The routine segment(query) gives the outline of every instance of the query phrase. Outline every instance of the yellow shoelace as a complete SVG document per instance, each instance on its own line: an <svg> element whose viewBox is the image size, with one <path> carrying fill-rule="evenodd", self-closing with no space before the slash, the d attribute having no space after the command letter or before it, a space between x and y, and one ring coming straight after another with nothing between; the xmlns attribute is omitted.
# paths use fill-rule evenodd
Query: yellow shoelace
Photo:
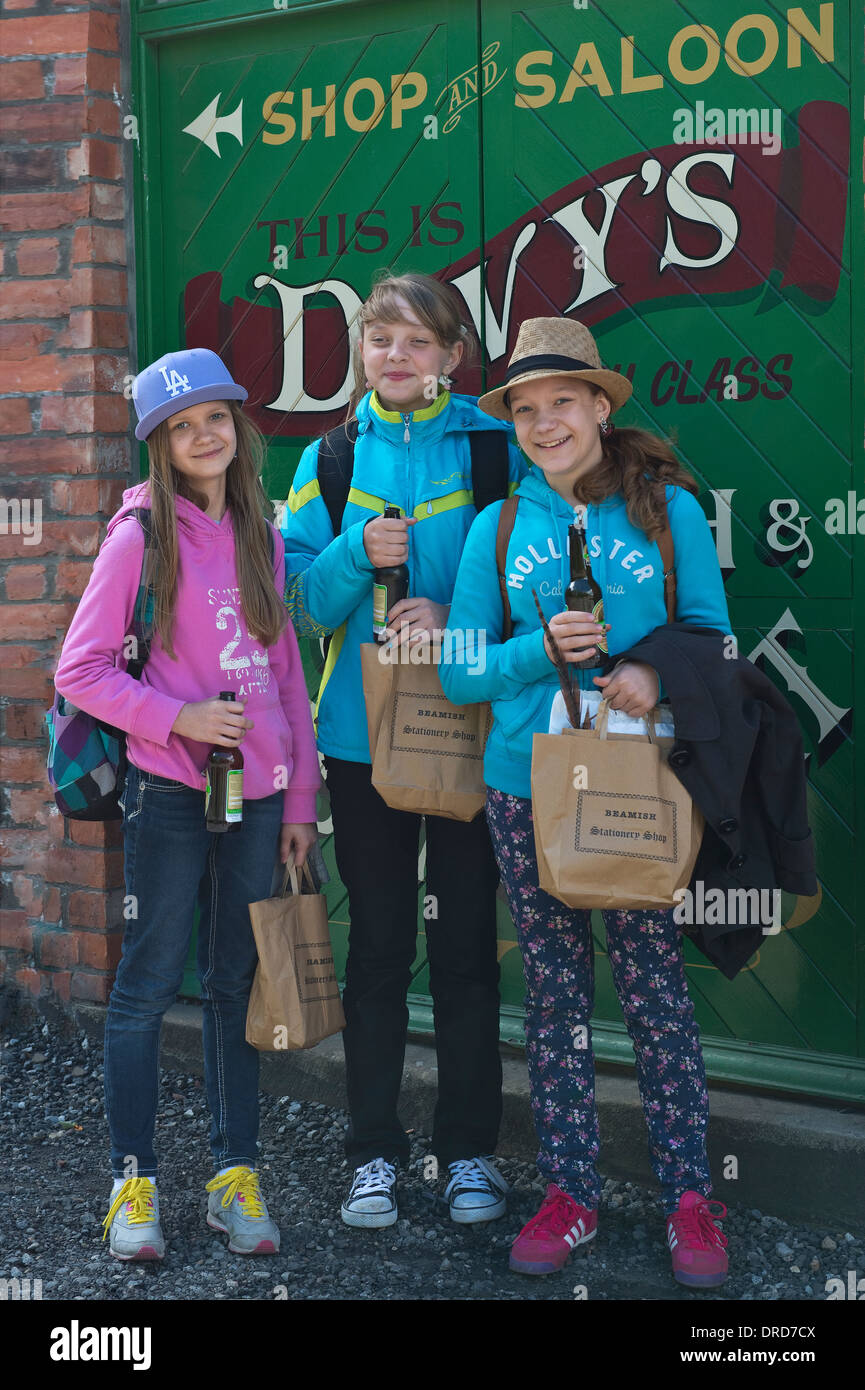
<svg viewBox="0 0 865 1390"><path fill-rule="evenodd" d="M263 1219L266 1214L259 1188L257 1172L245 1166L239 1166L230 1169L220 1176L215 1177L206 1184L206 1191L215 1192L222 1188L226 1189L221 1201L222 1207L228 1207L236 1196L240 1199L246 1216L252 1219Z"/></svg>
<svg viewBox="0 0 865 1390"><path fill-rule="evenodd" d="M106 1238L115 1215L125 1203L130 1203L131 1207L128 1219L130 1225L148 1224L154 1221L154 1204L155 1190L151 1179L143 1177L129 1179L118 1192L113 1200L103 1224L103 1240Z"/></svg>

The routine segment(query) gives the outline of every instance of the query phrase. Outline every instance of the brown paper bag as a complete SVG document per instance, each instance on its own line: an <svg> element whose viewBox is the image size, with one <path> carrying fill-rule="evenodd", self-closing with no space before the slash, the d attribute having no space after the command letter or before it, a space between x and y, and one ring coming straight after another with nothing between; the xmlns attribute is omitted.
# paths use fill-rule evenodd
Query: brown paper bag
<svg viewBox="0 0 865 1390"><path fill-rule="evenodd" d="M674 892L689 885L703 834L703 816L666 761L673 739L657 737L654 730L655 711L649 716L649 736L607 735L607 701L601 702L594 730L567 730L558 735L534 734L531 779L535 842L541 888L569 906L583 908L667 908L675 905Z"/></svg>
<svg viewBox="0 0 865 1390"><path fill-rule="evenodd" d="M246 1041L259 1050L270 1051L310 1048L346 1026L334 968L325 896L320 893L298 891L297 870L286 866L281 896L250 904L249 911L259 959L249 1001L246 1022ZM285 892L290 876L292 889L290 896ZM306 881L312 889L311 877L305 869Z"/></svg>
<svg viewBox="0 0 865 1390"><path fill-rule="evenodd" d="M472 820L485 806L486 790L483 775L483 754L492 719L489 703L454 706L445 696L438 673L438 663L431 647L424 648L430 660L415 665L400 661L383 663L379 658L380 648L374 644L360 645L372 769L372 782L388 806L398 809L463 821Z"/></svg>

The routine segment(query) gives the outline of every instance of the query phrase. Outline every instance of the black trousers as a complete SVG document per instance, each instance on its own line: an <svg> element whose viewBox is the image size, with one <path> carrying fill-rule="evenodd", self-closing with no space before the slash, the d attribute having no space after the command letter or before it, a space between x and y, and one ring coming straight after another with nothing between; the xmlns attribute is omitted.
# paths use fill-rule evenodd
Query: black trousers
<svg viewBox="0 0 865 1390"><path fill-rule="evenodd" d="M406 998L416 949L418 898L417 865L421 816L388 808L371 783L371 765L326 757L325 763L332 810L337 867L349 894L350 928L344 1004L346 1027L343 1033L350 1121L345 1153L355 1168L379 1156L407 1164L411 1145L397 1114L408 1021ZM425 923L438 1064L438 1093L431 1144L440 1164L494 1152L502 1111L496 911L497 868L483 812L470 823L426 816L426 895L433 895L435 913Z"/></svg>

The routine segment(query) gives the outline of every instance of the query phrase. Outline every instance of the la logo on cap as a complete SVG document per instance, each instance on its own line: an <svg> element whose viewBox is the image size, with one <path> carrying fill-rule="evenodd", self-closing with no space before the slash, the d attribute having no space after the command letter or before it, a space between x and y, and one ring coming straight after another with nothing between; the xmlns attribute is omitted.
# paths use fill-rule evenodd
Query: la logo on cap
<svg viewBox="0 0 865 1390"><path fill-rule="evenodd" d="M191 390L188 377L180 374L175 369L171 369L170 378L166 367L160 367L159 370L165 382L166 393L173 398L183 392L187 392Z"/></svg>

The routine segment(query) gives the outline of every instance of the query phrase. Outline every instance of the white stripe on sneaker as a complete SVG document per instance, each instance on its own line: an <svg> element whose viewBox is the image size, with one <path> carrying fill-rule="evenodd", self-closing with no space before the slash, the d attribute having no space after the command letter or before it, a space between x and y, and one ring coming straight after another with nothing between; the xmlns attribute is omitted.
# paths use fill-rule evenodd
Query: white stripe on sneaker
<svg viewBox="0 0 865 1390"><path fill-rule="evenodd" d="M579 1218L577 1224L572 1226L568 1232L564 1233L563 1238L568 1245L572 1249L581 1244L585 1236L585 1224L582 1218Z"/></svg>

